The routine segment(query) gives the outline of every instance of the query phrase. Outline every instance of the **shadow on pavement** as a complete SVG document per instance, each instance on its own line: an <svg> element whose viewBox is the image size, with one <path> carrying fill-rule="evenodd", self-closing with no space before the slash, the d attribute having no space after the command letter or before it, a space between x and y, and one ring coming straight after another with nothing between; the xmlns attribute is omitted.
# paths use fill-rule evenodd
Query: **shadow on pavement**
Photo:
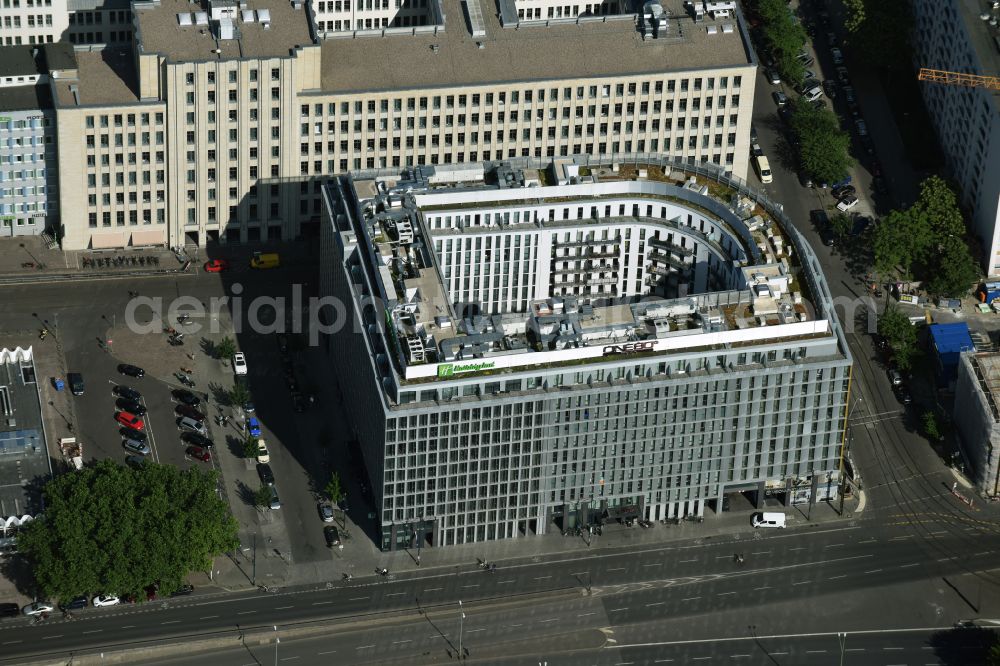
<svg viewBox="0 0 1000 666"><path fill-rule="evenodd" d="M934 653L943 666L966 666L970 664L989 663L987 659L990 654L992 646L998 646L998 635L995 630L974 626L951 628L932 634L928 641L929 646L933 648Z"/></svg>

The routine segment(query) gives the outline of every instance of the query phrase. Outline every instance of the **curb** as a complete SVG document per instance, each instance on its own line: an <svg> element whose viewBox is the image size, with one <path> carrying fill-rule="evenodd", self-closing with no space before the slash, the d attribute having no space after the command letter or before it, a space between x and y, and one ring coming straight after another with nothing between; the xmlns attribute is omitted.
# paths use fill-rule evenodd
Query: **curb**
<svg viewBox="0 0 1000 666"><path fill-rule="evenodd" d="M181 275L188 274L195 275L194 271L184 271L180 268L174 269L163 269L155 271L133 271L81 273L57 273L41 274L30 276L20 276L0 275L0 284L26 284L77 280L82 281L165 276L166 275Z"/></svg>

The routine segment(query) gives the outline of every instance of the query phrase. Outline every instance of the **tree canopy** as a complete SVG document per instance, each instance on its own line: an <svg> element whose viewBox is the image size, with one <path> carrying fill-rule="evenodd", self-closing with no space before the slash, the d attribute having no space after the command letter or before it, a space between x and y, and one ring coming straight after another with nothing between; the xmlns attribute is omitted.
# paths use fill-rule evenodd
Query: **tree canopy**
<svg viewBox="0 0 1000 666"><path fill-rule="evenodd" d="M149 463L133 469L104 459L93 466L54 478L44 487L45 513L18 534L18 550L30 563L40 593L49 598L67 599L85 594L141 595L143 588L158 582L163 590L179 589L188 572L209 569L213 557L238 546L237 525L224 501L216 495L216 474L195 468L180 470L172 466Z"/></svg>
<svg viewBox="0 0 1000 666"><path fill-rule="evenodd" d="M876 227L873 238L873 248L876 270L889 275L899 268L905 277L922 276L927 290L936 295L957 296L966 293L980 275L979 270L964 239L966 231L963 217L954 192L946 182L935 175L922 182L918 200L909 208L903 211L893 211Z"/></svg>
<svg viewBox="0 0 1000 666"><path fill-rule="evenodd" d="M804 172L817 182L835 183L845 178L854 160L849 156L850 136L840 128L838 117L826 107L819 108L801 98L792 103L792 112L790 123L798 148L800 163Z"/></svg>
<svg viewBox="0 0 1000 666"><path fill-rule="evenodd" d="M333 504L337 504L344 498L344 494L339 473L334 472L325 487L324 492Z"/></svg>
<svg viewBox="0 0 1000 666"><path fill-rule="evenodd" d="M848 41L860 60L873 65L896 68L902 68L908 72L911 66L910 34L913 28L912 11L908 0L845 0L846 11L845 26L848 31Z"/></svg>
<svg viewBox="0 0 1000 666"><path fill-rule="evenodd" d="M904 370L910 368L911 360L916 351L917 336L915 327L911 323L906 315L895 307L889 306L882 314L878 322L878 331L888 342L894 353L894 357L899 367Z"/></svg>
<svg viewBox="0 0 1000 666"><path fill-rule="evenodd" d="M785 80L796 84L802 81L805 69L801 62L797 60L796 56L807 41L807 35L804 28L791 12L785 0L757 0L754 4L754 10L761 20L761 31L765 48L770 53L779 72Z"/></svg>

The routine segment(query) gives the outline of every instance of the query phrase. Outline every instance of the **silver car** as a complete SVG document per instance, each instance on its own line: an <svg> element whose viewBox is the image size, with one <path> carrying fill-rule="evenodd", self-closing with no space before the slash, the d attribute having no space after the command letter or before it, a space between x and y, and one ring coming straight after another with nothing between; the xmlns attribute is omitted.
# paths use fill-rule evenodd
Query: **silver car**
<svg viewBox="0 0 1000 666"><path fill-rule="evenodd" d="M132 439L125 439L123 442L123 447L130 452L142 455L148 455L151 453L151 449L147 443Z"/></svg>

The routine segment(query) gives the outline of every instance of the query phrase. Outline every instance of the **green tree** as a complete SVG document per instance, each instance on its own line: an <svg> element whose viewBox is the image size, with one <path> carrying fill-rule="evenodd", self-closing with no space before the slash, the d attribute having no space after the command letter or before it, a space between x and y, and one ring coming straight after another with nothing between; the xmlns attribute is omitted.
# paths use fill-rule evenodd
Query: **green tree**
<svg viewBox="0 0 1000 666"><path fill-rule="evenodd" d="M849 154L850 136L841 129L836 115L826 108L818 108L801 98L792 103L791 127L798 147L800 163L805 173L818 182L832 183L843 179L854 162Z"/></svg>
<svg viewBox="0 0 1000 666"><path fill-rule="evenodd" d="M930 276L926 283L926 287L929 292L936 295L952 297L960 297L968 294L978 280L981 274L978 266L973 259L968 247L961 237L949 236L941 241L936 254L931 262Z"/></svg>
<svg viewBox="0 0 1000 666"><path fill-rule="evenodd" d="M228 398L232 406L242 407L245 404L250 401L251 397L250 393L246 386L240 382L237 382L228 394Z"/></svg>
<svg viewBox="0 0 1000 666"><path fill-rule="evenodd" d="M226 336L215 346L215 350L217 358L224 359L229 359L236 353L237 349L235 341L231 337Z"/></svg>
<svg viewBox="0 0 1000 666"><path fill-rule="evenodd" d="M208 570L214 557L238 546L237 525L226 505L216 494L217 474L194 468L182 470L168 465L148 464L133 468L104 459L91 467L54 478L44 487L45 514L22 529L18 536L18 549L30 565L39 593L49 598L68 599L78 595L102 593L140 596L144 587L158 582L164 590L178 589L189 572Z"/></svg>
<svg viewBox="0 0 1000 666"><path fill-rule="evenodd" d="M271 487L267 485L262 485L254 494L254 502L257 507L265 508L270 505L272 494Z"/></svg>
<svg viewBox="0 0 1000 666"><path fill-rule="evenodd" d="M1000 666L1000 637L997 637L987 656L987 666Z"/></svg>
<svg viewBox="0 0 1000 666"><path fill-rule="evenodd" d="M844 3L848 11L845 23L849 33L848 42L859 60L873 65L903 70L909 74L911 53L910 35L913 28L913 18L909 0L848 0Z"/></svg>
<svg viewBox="0 0 1000 666"><path fill-rule="evenodd" d="M848 234L854 224L848 214L840 213L831 217L830 222L831 228L837 237L842 238Z"/></svg>
<svg viewBox="0 0 1000 666"><path fill-rule="evenodd" d="M922 423L924 433L931 441L937 441L941 439L941 435L937 417L934 412L928 411L923 414Z"/></svg>
<svg viewBox="0 0 1000 666"><path fill-rule="evenodd" d="M847 14L845 18L844 26L849 33L855 33L859 31L864 24L866 16L866 5L865 0L844 0L844 4Z"/></svg>
<svg viewBox="0 0 1000 666"><path fill-rule="evenodd" d="M916 351L917 336L915 327L911 323L906 315L895 307L890 306L883 312L878 322L878 332L886 339L893 350L895 360L901 369L906 370L910 367L912 358Z"/></svg>
<svg viewBox="0 0 1000 666"><path fill-rule="evenodd" d="M933 244L933 234L925 220L911 210L903 211L893 210L874 229L872 243L875 268L883 274L893 274L900 268L905 278L913 275L915 265L926 257L927 249Z"/></svg>
<svg viewBox="0 0 1000 666"><path fill-rule="evenodd" d="M243 443L243 454L245 458L256 458L258 451L257 438L251 437L247 437Z"/></svg>
<svg viewBox="0 0 1000 666"><path fill-rule="evenodd" d="M339 475L339 473L334 472L329 481L324 488L324 492L332 504L339 504L344 497L344 493Z"/></svg>
<svg viewBox="0 0 1000 666"><path fill-rule="evenodd" d="M802 81L805 69L796 57L808 39L804 28L789 9L784 0L757 0L753 9L761 20L761 33L764 48L771 56L778 71L785 80L797 84Z"/></svg>

